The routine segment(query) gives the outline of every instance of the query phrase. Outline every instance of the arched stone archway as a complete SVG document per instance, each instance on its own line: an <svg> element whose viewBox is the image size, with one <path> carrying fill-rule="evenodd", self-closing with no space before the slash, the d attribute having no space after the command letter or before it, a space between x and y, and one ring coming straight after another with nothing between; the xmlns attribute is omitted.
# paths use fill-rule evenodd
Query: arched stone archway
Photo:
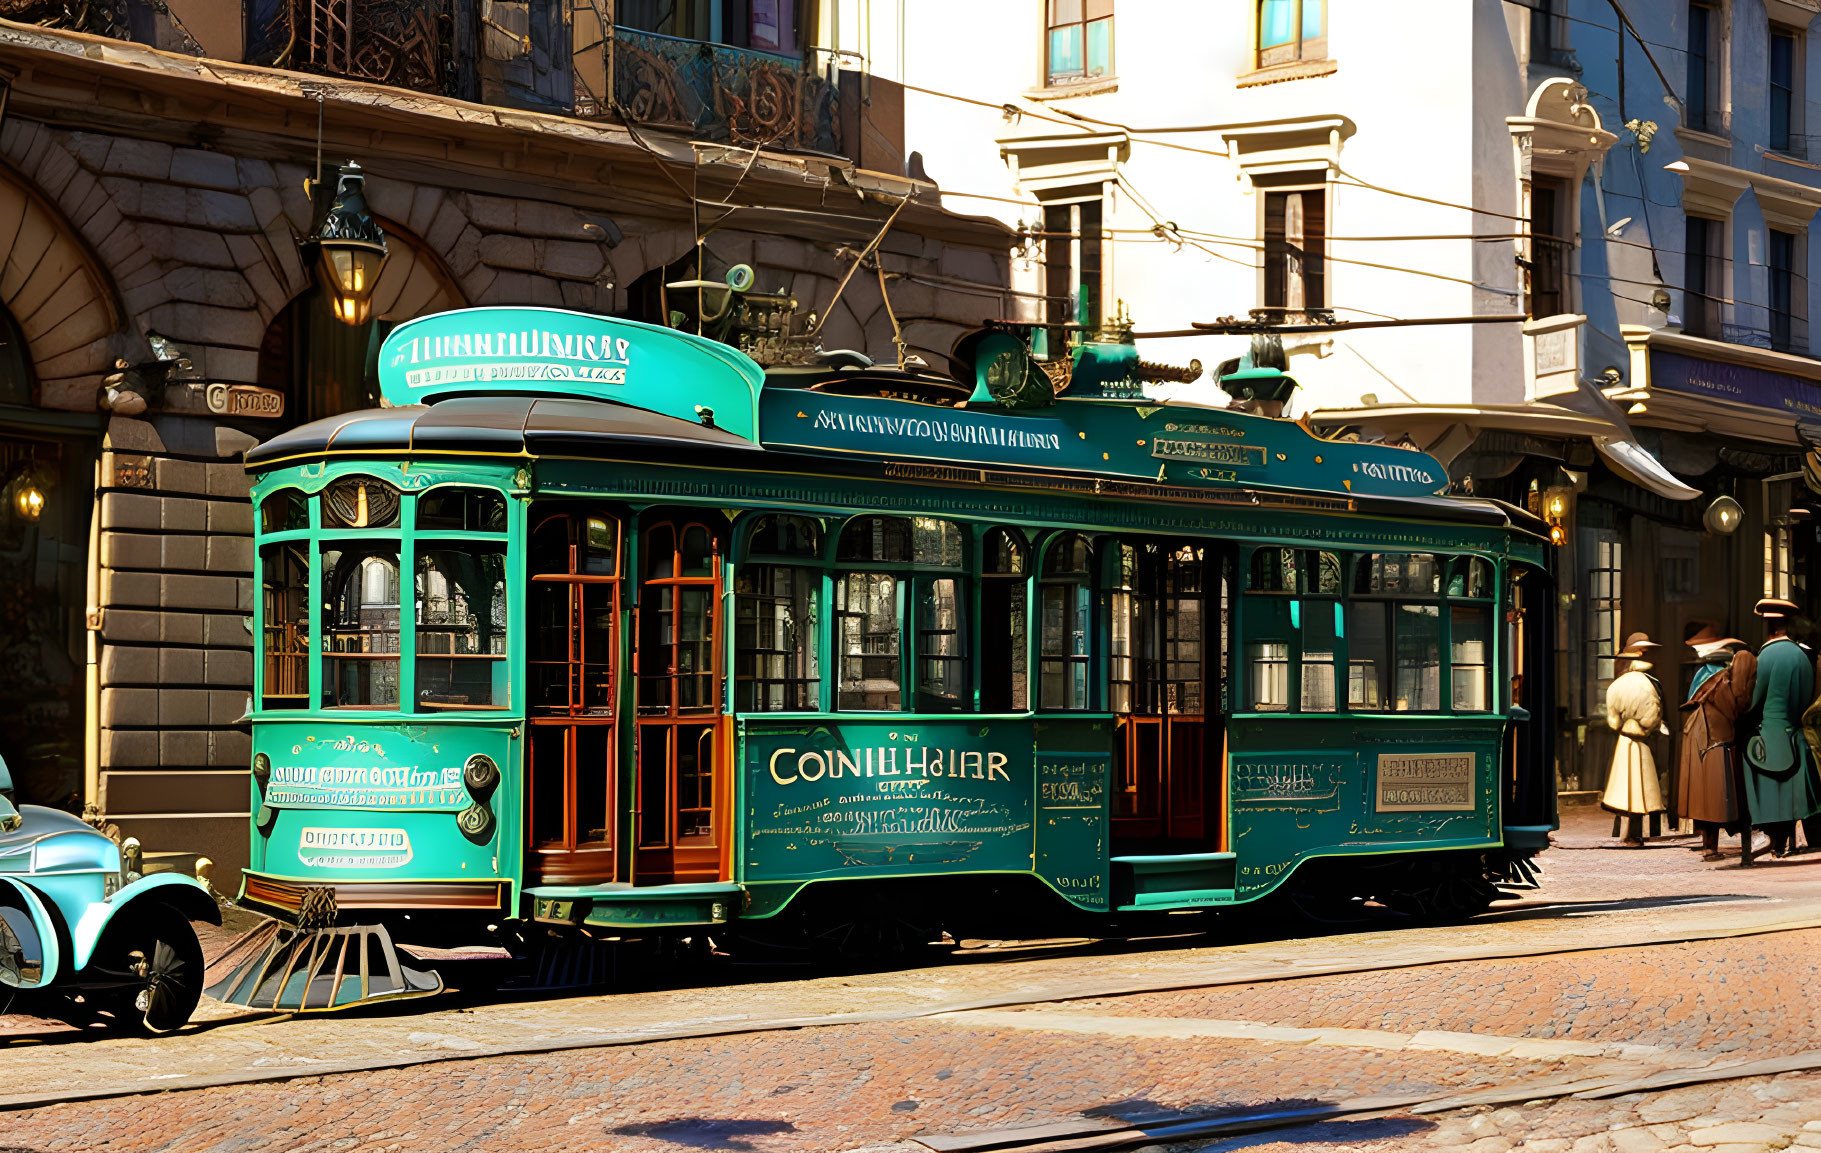
<svg viewBox="0 0 1821 1153"><path fill-rule="evenodd" d="M77 232L11 168L0 165L0 302L13 317L23 337L41 403L58 408L87 407L69 403L69 398L86 392L90 397L112 362L109 337L120 328L120 312L110 281Z"/></svg>

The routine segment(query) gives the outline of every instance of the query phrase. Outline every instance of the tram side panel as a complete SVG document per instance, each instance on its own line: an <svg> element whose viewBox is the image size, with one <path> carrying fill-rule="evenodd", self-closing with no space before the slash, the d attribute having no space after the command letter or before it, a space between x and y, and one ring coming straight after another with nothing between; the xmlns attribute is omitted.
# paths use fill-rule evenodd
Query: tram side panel
<svg viewBox="0 0 1821 1153"><path fill-rule="evenodd" d="M905 718L778 722L742 719L743 813L740 871L751 897L745 915L760 918L781 910L808 882L982 874L1034 874L1077 907L1092 911L1108 910L1107 842L1110 723L1095 719L1041 720Z"/></svg>
<svg viewBox="0 0 1821 1153"><path fill-rule="evenodd" d="M1306 715L1280 718L1237 718L1230 724L1229 801L1237 875L1236 898L1242 901L1261 896L1286 880L1302 862L1317 856L1383 855L1397 852L1498 847L1501 843L1498 762L1504 719L1451 717L1414 721L1408 718L1322 717Z"/></svg>
<svg viewBox="0 0 1821 1153"><path fill-rule="evenodd" d="M420 724L349 724L330 721L267 722L255 726L254 775L257 807L252 849L254 881L247 896L260 900L259 880L358 888L363 884L422 886L425 893L442 884L492 885L510 880L501 864L517 860L517 821L514 804L518 743L513 726L445 726Z"/></svg>

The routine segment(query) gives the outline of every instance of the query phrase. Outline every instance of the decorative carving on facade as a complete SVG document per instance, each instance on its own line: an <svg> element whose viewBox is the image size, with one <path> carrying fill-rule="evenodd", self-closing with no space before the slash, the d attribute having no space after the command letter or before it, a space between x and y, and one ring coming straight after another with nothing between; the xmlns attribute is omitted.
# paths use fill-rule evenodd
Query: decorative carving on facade
<svg viewBox="0 0 1821 1153"><path fill-rule="evenodd" d="M457 96L452 44L454 17L448 0L267 0L249 8L248 18L256 33L248 39L263 48L259 62L277 67Z"/></svg>

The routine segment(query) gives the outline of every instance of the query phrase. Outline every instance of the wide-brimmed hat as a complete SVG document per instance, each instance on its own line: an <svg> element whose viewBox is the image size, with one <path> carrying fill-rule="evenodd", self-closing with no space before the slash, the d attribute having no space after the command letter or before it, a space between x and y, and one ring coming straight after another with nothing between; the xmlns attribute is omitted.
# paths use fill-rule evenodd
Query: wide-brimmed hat
<svg viewBox="0 0 1821 1153"><path fill-rule="evenodd" d="M1635 632L1627 637L1624 649L1615 655L1619 658L1632 659L1642 658L1661 647L1649 639L1648 635L1643 632Z"/></svg>
<svg viewBox="0 0 1821 1153"><path fill-rule="evenodd" d="M1785 618L1800 615L1800 607L1791 600L1784 598L1766 597L1757 602L1754 611L1758 616L1768 618Z"/></svg>
<svg viewBox="0 0 1821 1153"><path fill-rule="evenodd" d="M1721 644L1744 645L1743 641L1738 638L1727 636L1722 636L1711 622L1704 622L1701 629L1695 634L1684 641L1685 646L1696 648Z"/></svg>

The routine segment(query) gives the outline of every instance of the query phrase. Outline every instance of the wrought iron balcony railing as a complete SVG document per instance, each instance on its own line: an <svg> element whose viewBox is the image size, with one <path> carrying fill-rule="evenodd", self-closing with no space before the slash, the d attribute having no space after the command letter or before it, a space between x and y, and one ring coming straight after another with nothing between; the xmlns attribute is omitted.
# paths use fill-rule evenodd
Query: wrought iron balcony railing
<svg viewBox="0 0 1821 1153"><path fill-rule="evenodd" d="M796 58L718 44L675 38L617 26L612 38L614 99L620 113L638 123L690 131L696 139L839 153L842 141L838 74L831 63L828 74Z"/></svg>

